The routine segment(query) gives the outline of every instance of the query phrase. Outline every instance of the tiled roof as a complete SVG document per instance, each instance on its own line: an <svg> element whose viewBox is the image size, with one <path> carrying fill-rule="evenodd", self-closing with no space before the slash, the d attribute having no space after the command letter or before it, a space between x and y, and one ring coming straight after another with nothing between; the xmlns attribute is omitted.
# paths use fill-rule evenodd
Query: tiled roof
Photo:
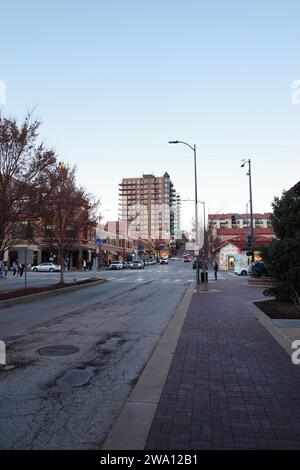
<svg viewBox="0 0 300 470"><path fill-rule="evenodd" d="M243 228L223 228L217 229L217 235L234 235L238 236L246 233L246 229L245 227ZM255 234L260 235L274 235L274 231L272 227L267 227L269 228L254 228L254 230Z"/></svg>
<svg viewBox="0 0 300 470"><path fill-rule="evenodd" d="M210 220L217 219L232 219L230 218L234 215L239 215L243 218L248 218L251 216L248 214L244 214L246 213L240 214L237 212L231 212L233 213L217 214L208 214L208 219L212 219ZM268 213L253 213L253 218L268 219L271 217L272 213L266 212Z"/></svg>

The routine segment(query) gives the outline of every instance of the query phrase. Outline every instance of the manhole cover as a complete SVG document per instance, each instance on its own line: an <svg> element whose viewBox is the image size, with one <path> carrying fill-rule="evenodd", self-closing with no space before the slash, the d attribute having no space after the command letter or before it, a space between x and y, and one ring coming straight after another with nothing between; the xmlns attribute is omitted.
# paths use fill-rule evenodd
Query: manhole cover
<svg viewBox="0 0 300 470"><path fill-rule="evenodd" d="M71 345L55 345L51 346L43 347L39 349L38 350L38 351L40 355L49 356L60 356L73 354L79 351L79 348Z"/></svg>

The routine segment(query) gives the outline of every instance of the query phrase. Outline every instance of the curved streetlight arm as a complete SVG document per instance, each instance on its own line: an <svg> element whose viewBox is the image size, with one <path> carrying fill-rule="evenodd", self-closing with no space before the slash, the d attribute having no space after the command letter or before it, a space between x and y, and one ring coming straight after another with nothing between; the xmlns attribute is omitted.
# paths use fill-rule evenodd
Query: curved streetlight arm
<svg viewBox="0 0 300 470"><path fill-rule="evenodd" d="M169 141L169 144L176 144L181 143L186 145L194 151L195 149L195 148L191 146L191 145L186 142L177 140L173 141Z"/></svg>

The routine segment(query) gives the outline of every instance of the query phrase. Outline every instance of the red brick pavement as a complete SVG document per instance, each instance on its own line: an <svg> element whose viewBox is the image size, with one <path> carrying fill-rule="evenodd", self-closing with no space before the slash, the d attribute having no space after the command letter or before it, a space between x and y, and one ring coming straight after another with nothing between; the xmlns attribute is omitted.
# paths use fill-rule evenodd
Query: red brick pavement
<svg viewBox="0 0 300 470"><path fill-rule="evenodd" d="M262 290L249 288L243 280L235 278L210 283L209 289L220 289L221 292L195 293L191 302L161 398L152 425L145 448L149 450L251 449L300 449L300 368L292 364L290 357L256 319L247 307L246 301L262 298Z"/></svg>

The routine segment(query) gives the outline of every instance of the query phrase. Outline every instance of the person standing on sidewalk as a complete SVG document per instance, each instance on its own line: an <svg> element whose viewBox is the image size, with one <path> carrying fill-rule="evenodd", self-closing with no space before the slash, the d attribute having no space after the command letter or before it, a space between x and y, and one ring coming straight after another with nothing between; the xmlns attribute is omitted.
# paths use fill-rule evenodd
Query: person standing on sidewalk
<svg viewBox="0 0 300 470"><path fill-rule="evenodd" d="M5 280L7 278L8 270L8 265L7 261L4 261L3 264L3 268Z"/></svg>
<svg viewBox="0 0 300 470"><path fill-rule="evenodd" d="M215 261L214 264L214 277L216 281L217 279L217 275L219 267L217 261Z"/></svg>

